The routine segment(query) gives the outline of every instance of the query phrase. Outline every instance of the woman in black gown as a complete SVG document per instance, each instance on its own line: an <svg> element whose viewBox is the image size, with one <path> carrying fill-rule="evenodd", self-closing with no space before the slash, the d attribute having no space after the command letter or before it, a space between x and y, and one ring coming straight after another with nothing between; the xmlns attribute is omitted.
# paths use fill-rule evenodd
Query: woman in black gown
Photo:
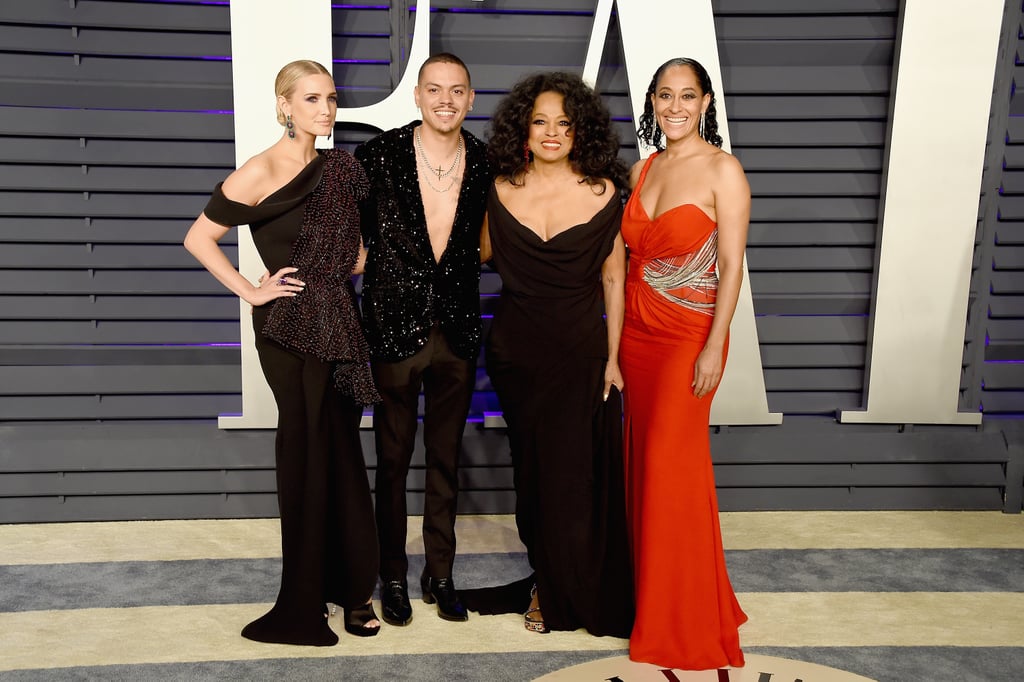
<svg viewBox="0 0 1024 682"><path fill-rule="evenodd" d="M286 64L275 80L279 121L286 128L280 140L248 161L216 187L207 206L188 232L184 246L226 287L252 305L256 347L279 412L275 454L282 541L282 575L279 595L271 611L243 628L242 635L256 641L325 646L339 641L326 620L327 604L339 604L345 608L345 630L361 637L380 631L370 600L376 580L378 553L371 498L358 430L363 405L378 400L368 368L368 352L359 321L351 277L361 253L357 201L367 193L368 183L359 163L344 150L316 151L315 136L332 134L336 109L336 88L329 72L319 63L303 60ZM259 254L272 276L255 287L234 268L217 243L233 225L249 224Z"/></svg>
<svg viewBox="0 0 1024 682"><path fill-rule="evenodd" d="M533 75L517 83L495 112L488 151L498 175L490 194L482 247L502 278L503 287L487 341L487 368L507 422L517 496L516 521L535 576L503 590L508 603L481 607L483 611L526 610L526 628L534 631L587 629L592 634L628 637L633 619L632 583L626 534L621 449L621 374L616 360L623 316L624 248L619 230L622 208L620 190L626 186L626 166L617 158L618 144L602 101L579 77L565 72Z"/></svg>

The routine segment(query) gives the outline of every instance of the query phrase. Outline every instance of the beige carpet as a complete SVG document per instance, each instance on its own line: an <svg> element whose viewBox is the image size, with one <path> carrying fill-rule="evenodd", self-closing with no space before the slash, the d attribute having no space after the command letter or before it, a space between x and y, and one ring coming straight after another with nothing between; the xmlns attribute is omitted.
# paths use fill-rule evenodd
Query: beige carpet
<svg viewBox="0 0 1024 682"><path fill-rule="evenodd" d="M339 646L324 648L255 644L238 636L241 626L264 611L266 604L211 604L0 611L0 671L68 669L99 666L243 660L533 652L606 652L609 657L626 653L626 640L592 637L583 632L536 635L525 631L519 616L474 616L468 624L453 624L435 618L431 608L416 599L414 624L405 628L385 627L380 636L360 641L343 633ZM830 591L740 592L738 598L751 619L741 630L743 647L1024 647L1024 584L1012 591ZM1024 516L985 512L748 512L722 514L724 542L727 550L963 549L974 548L1024 549ZM279 544L276 520L180 521L16 525L0 526L0 568L103 562L160 562L205 559L257 559L277 556ZM465 516L458 521L459 555L514 553L522 551L510 516ZM410 535L409 552L422 551L420 537Z"/></svg>

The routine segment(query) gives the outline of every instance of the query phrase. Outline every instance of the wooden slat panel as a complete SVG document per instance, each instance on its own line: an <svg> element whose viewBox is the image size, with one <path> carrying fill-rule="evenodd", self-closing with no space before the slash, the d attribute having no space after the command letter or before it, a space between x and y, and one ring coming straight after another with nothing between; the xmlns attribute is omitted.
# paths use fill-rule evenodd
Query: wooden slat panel
<svg viewBox="0 0 1024 682"><path fill-rule="evenodd" d="M760 247L752 246L747 249L748 265L751 271L785 271L789 272L818 271L870 272L873 268L874 249L842 246L832 247Z"/></svg>
<svg viewBox="0 0 1024 682"><path fill-rule="evenodd" d="M994 294L1024 294L1024 279L1017 272L993 272L990 277L991 289Z"/></svg>
<svg viewBox="0 0 1024 682"><path fill-rule="evenodd" d="M86 321L27 321L9 320L0 326L0 344L29 344L34 343L57 344L160 344L239 343L239 326L237 321L147 321L144 325L131 321L101 321L94 323Z"/></svg>
<svg viewBox="0 0 1024 682"><path fill-rule="evenodd" d="M1024 196L1004 196L999 198L999 214L1000 220L1024 220Z"/></svg>
<svg viewBox="0 0 1024 682"><path fill-rule="evenodd" d="M998 224L995 239L996 245L1017 245L1024 244L1024 223L1011 220L1002 221Z"/></svg>
<svg viewBox="0 0 1024 682"><path fill-rule="evenodd" d="M0 475L0 498L46 496L165 495L220 493L225 494L273 493L277 490L273 467L261 470L221 470L209 471L197 470L129 472L117 471L33 473ZM513 490L511 467L461 467L459 471L460 490ZM407 490L414 494L424 492L425 472L424 468L412 468L409 473ZM374 488L374 471L369 470L370 488Z"/></svg>
<svg viewBox="0 0 1024 682"><path fill-rule="evenodd" d="M1006 414L1017 415L1024 414L1024 389L1018 388L1019 390L983 391L981 399L981 403L985 414Z"/></svg>
<svg viewBox="0 0 1024 682"><path fill-rule="evenodd" d="M186 365L134 366L50 366L0 367L0 395L38 396L137 394L227 394L241 392L240 368L231 366L190 366Z"/></svg>
<svg viewBox="0 0 1024 682"><path fill-rule="evenodd" d="M276 494L263 493L224 495L220 494L157 495L153 496L80 496L29 498L0 498L0 517L11 522L52 522L85 521L233 518L257 518L278 516ZM506 513L514 507L514 494L508 491L484 491L462 490L459 497L457 512L467 514L483 514ZM422 514L423 494L409 493L407 497L409 514Z"/></svg>
<svg viewBox="0 0 1024 682"><path fill-rule="evenodd" d="M867 486L871 487L940 486L954 485L963 487L972 486L997 487L1005 484L1005 475L1000 463L973 464L889 464L775 465L758 466L742 465L719 465L715 467L715 483L723 488L740 487L783 487L791 485L793 480L799 479L809 487L815 486L828 487Z"/></svg>
<svg viewBox="0 0 1024 682"><path fill-rule="evenodd" d="M570 42L580 43L584 57L594 18L586 14L562 14L555 20L538 21L536 14L528 13L497 14L470 12L461 12L457 14L440 13L432 17L431 26L432 37L450 44L465 40L485 39L490 42L491 50L474 49L471 53L477 58L496 63L512 63L518 58L533 59L537 50L542 54L547 43ZM529 39L530 51L507 53L497 48L502 42L521 43L525 39ZM536 60L519 63L544 64L543 60ZM573 63L582 65L582 58Z"/></svg>
<svg viewBox="0 0 1024 682"><path fill-rule="evenodd" d="M230 320L239 314L238 300L233 296L210 297L162 296L98 296L90 295L68 296L54 295L20 296L0 295L0 319L14 320Z"/></svg>
<svg viewBox="0 0 1024 682"><path fill-rule="evenodd" d="M726 91L735 94L777 94L782 92L802 95L816 93L832 94L849 93L872 95L887 94L890 88L891 68L883 66L800 66L784 67L774 66L728 67L723 64L723 79L727 84Z"/></svg>
<svg viewBox="0 0 1024 682"><path fill-rule="evenodd" d="M0 270L0 290L13 294L67 294L76 295L86 292L93 294L133 294L186 295L201 294L224 295L224 288L204 270L182 271L99 271L92 273L83 271L47 270Z"/></svg>
<svg viewBox="0 0 1024 682"><path fill-rule="evenodd" d="M796 221L867 221L877 219L878 203L875 199L840 197L832 198L810 197L760 197L752 204L751 219L759 221L779 221L783 222Z"/></svg>
<svg viewBox="0 0 1024 682"><path fill-rule="evenodd" d="M0 268L109 269L125 269L129 270L150 269L195 269L197 264L194 258L179 245L162 245L156 244L134 245L101 244L95 245L9 244L0 253ZM225 246L224 250L232 261L237 261L236 247Z"/></svg>
<svg viewBox="0 0 1024 682"><path fill-rule="evenodd" d="M829 368L848 367L857 368L864 366L866 347L860 344L843 344L825 345L795 344L789 345L761 344L762 364L764 369L789 367L790 368L822 367Z"/></svg>
<svg viewBox="0 0 1024 682"><path fill-rule="evenodd" d="M30 50L44 53L8 52L0 63L0 81L18 82L26 72L45 74L41 81L52 86L59 83L116 84L127 86L152 82L201 86L231 86L231 67L228 54L221 53L229 47L229 38L225 36L211 36L201 40L207 45L195 45L196 54L181 55L196 58L144 59L140 57L167 55L163 41L159 39L150 43L152 33L137 33L107 32L83 43L71 37L71 32L63 28L48 28L5 27L0 24L0 44L12 50ZM122 46L124 57L82 55L78 48L87 53L95 52L95 41L115 41ZM66 46L49 47L48 36L58 36L71 42ZM168 33L167 40L191 43L191 38ZM212 58L203 57L208 46Z"/></svg>
<svg viewBox="0 0 1024 682"><path fill-rule="evenodd" d="M741 39L779 40L792 39L808 39L857 40L885 38L894 39L896 32L896 18L894 14L888 13L884 15L810 16L789 15L773 16L766 14L752 17L742 16L727 16L717 17L715 22L718 39L723 42Z"/></svg>
<svg viewBox="0 0 1024 682"><path fill-rule="evenodd" d="M992 266L993 270L1024 270L1024 246L1017 247L1003 246L994 250L994 256Z"/></svg>
<svg viewBox="0 0 1024 682"><path fill-rule="evenodd" d="M982 380L984 388L988 391L1003 389L1020 390L1024 385L1024 362L1017 362L1013 363L985 363L982 370Z"/></svg>
<svg viewBox="0 0 1024 682"><path fill-rule="evenodd" d="M208 191L228 174L222 169L134 168L130 167L28 165L24 164L12 165L0 165L0 185L8 190L117 192L124 191L183 193L194 193Z"/></svg>
<svg viewBox="0 0 1024 682"><path fill-rule="evenodd" d="M228 8L222 5L151 2L138 2L126 3L114 0L92 0L72 4L64 0L32 0L32 2L10 2L0 4L0 22L28 24L49 24L66 27L80 26L94 26L139 29L152 29L158 31L227 31L230 23Z"/></svg>
<svg viewBox="0 0 1024 682"><path fill-rule="evenodd" d="M71 29L61 26L5 26L0 23L0 43L10 50L56 53L68 55L65 59L72 63L70 55L94 55L105 56L133 55L156 57L176 57L211 58L215 60L227 60L230 56L230 36L226 30L218 33L205 32L152 31L112 30L102 27L85 26Z"/></svg>
<svg viewBox="0 0 1024 682"><path fill-rule="evenodd" d="M720 60L734 64L747 64L788 66L798 64L835 65L862 64L889 65L893 60L893 37L890 35L882 38L842 41L815 38L766 40L762 39L724 41L720 50Z"/></svg>
<svg viewBox="0 0 1024 682"><path fill-rule="evenodd" d="M880 173L819 172L813 173L799 173L759 172L754 171L746 173L754 197L772 196L792 196L796 194L804 196L878 196L880 191Z"/></svg>
<svg viewBox="0 0 1024 682"><path fill-rule="evenodd" d="M486 5L467 6L464 0L432 0L431 5L432 9L437 10L455 8L460 14L476 12L483 14L497 14L497 10L504 9L514 10L518 12L531 12L538 15L571 13L582 14L592 14L595 6L594 0L517 0L513 3L505 2L495 3L494 7Z"/></svg>
<svg viewBox="0 0 1024 682"><path fill-rule="evenodd" d="M234 142L210 140L205 142L153 140L111 140L91 138L25 138L6 138L0 155L4 162L28 164L73 164L89 166L108 165L129 165L136 168L151 166L181 166L195 168L210 167L218 169L222 180L234 167ZM212 121L223 116L215 115L207 118Z"/></svg>
<svg viewBox="0 0 1024 682"><path fill-rule="evenodd" d="M863 384L863 371L858 368L849 368L845 369L828 367L830 368L792 368L776 369L768 368L764 369L765 382L768 392L785 391L859 391Z"/></svg>
<svg viewBox="0 0 1024 682"><path fill-rule="evenodd" d="M1006 168L1011 169L1020 169L1024 168L1024 145L1010 145L1006 147L1004 154L1004 163ZM1024 115L1024 104L1021 104L1021 111L1015 114L1016 116ZM1024 97L1019 97L1019 101L1024 102ZM1024 70L1021 74L1024 75Z"/></svg>
<svg viewBox="0 0 1024 682"><path fill-rule="evenodd" d="M730 136L737 146L820 147L843 147L880 146L884 143L885 129L885 122L865 121L830 121L730 121L729 128Z"/></svg>
<svg viewBox="0 0 1024 682"><path fill-rule="evenodd" d="M782 294L797 292L813 292L812 295L859 294L868 294L871 289L871 274L866 272L857 273L853 272L759 272L755 270L750 273L751 288L759 295Z"/></svg>
<svg viewBox="0 0 1024 682"><path fill-rule="evenodd" d="M840 344L865 343L867 336L867 320L861 317L851 316L836 317L828 316L766 316L755 318L759 339L762 344L771 343L835 343Z"/></svg>
<svg viewBox="0 0 1024 682"><path fill-rule="evenodd" d="M778 149L747 146L737 143L732 150L748 172L761 171L848 171L859 172L880 170L882 165L882 153L880 148L791 148L782 153Z"/></svg>
<svg viewBox="0 0 1024 682"><path fill-rule="evenodd" d="M87 138L86 146L93 143L89 138L128 139L140 139L144 142L155 140L210 140L227 141L233 145L233 116L229 113L206 112L109 110L43 109L24 106L2 106L0 110L0 131L26 136ZM143 145L142 150L148 153L152 149Z"/></svg>
<svg viewBox="0 0 1024 682"><path fill-rule="evenodd" d="M989 305L989 317L993 319L1006 318L1024 318L1024 297L1020 296L1000 296L991 298Z"/></svg>
<svg viewBox="0 0 1024 682"><path fill-rule="evenodd" d="M755 509L768 511L831 510L863 511L883 509L896 510L1002 510L1002 494L1000 488L914 487L873 488L869 487L849 488L790 488L724 488L719 491L719 506L723 511Z"/></svg>
<svg viewBox="0 0 1024 682"><path fill-rule="evenodd" d="M991 361L1007 362L1020 361L1024 356L1024 340L990 340L985 347L985 354L984 359L986 362Z"/></svg>
<svg viewBox="0 0 1024 682"><path fill-rule="evenodd" d="M207 419L212 415L240 412L241 406L240 396L236 394L224 395L187 394L174 395L62 396L0 396L0 413L6 421L28 421L148 419L164 420L183 419Z"/></svg>
<svg viewBox="0 0 1024 682"><path fill-rule="evenodd" d="M740 15L749 14L755 15L770 14L774 15L797 14L814 14L818 15L886 13L895 14L899 8L898 0L831 0L827 3L822 3L818 0L777 0L769 4L761 0L713 0L713 7L716 16Z"/></svg>
<svg viewBox="0 0 1024 682"><path fill-rule="evenodd" d="M811 392L807 391L768 391L767 398L770 411L788 414L817 415L833 415L842 410L854 410L862 407L862 393L860 389L846 392L832 391Z"/></svg>
<svg viewBox="0 0 1024 682"><path fill-rule="evenodd" d="M102 102L104 106L120 109L129 109L139 106L139 102L146 102L147 106L163 110L202 112L207 111L219 112L230 111L233 105L232 93L229 83L222 86L190 86L184 83L171 88L159 83L139 83L127 88L120 84L108 84L93 82L55 81L47 82L6 80L0 83L6 97L26 107L54 108L67 107L75 109L95 108L97 102Z"/></svg>
<svg viewBox="0 0 1024 682"><path fill-rule="evenodd" d="M123 192L95 193L49 192L44 194L31 192L0 191L0 205L4 205L7 215L44 216L140 217L148 218L183 217L194 217L199 214L209 197L208 193L201 195L168 195L152 193L127 194Z"/></svg>
<svg viewBox="0 0 1024 682"><path fill-rule="evenodd" d="M852 246L861 247L874 245L878 226L872 222L827 222L813 223L809 222L793 223L767 222L752 222L749 227L748 242L749 247L762 246Z"/></svg>
<svg viewBox="0 0 1024 682"><path fill-rule="evenodd" d="M756 315L868 315L870 308L870 293L824 294L788 292L780 294L768 294L760 293L752 296Z"/></svg>
<svg viewBox="0 0 1024 682"><path fill-rule="evenodd" d="M48 496L139 495L169 495L219 493L225 494L244 493L276 493L275 471L271 468L263 470L248 470L198 471L194 470L147 472L103 471L6 474L0 477L0 498Z"/></svg>
<svg viewBox="0 0 1024 682"><path fill-rule="evenodd" d="M0 239L4 242L58 243L71 244L123 243L138 244L169 244L180 245L194 217L171 219L129 219L107 218L89 219L73 218L23 217L16 218L0 216ZM232 229L219 242L224 246L237 244L237 233Z"/></svg>
<svg viewBox="0 0 1024 682"><path fill-rule="evenodd" d="M165 365L197 366L214 365L225 365L240 366L240 350L238 344L177 346L118 346L98 347L85 345L73 346L48 346L44 344L21 345L6 345L0 355L0 366L13 366L82 365L103 366L128 364L142 366Z"/></svg>
<svg viewBox="0 0 1024 682"><path fill-rule="evenodd" d="M816 96L800 95L737 95L727 92L725 99L730 122L748 119L769 120L850 120L873 119L883 120L887 117L888 97L880 95L860 95L832 94ZM624 112L628 114L628 102L625 102Z"/></svg>

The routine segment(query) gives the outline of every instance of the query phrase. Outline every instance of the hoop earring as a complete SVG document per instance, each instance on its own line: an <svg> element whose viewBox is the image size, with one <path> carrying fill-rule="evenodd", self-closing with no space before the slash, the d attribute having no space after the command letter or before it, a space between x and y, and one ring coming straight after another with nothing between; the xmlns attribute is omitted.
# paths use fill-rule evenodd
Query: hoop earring
<svg viewBox="0 0 1024 682"><path fill-rule="evenodd" d="M698 127L699 136L703 139L705 139L705 113L702 111L700 115L699 122L699 129Z"/></svg>
<svg viewBox="0 0 1024 682"><path fill-rule="evenodd" d="M294 139L295 135L294 125L292 119L290 115L286 115L286 123L287 133L289 138Z"/></svg>

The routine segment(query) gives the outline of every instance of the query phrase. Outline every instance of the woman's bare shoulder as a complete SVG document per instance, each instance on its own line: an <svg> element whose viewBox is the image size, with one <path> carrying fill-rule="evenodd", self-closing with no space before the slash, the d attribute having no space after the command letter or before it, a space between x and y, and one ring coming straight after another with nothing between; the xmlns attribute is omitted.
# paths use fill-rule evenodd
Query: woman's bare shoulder
<svg viewBox="0 0 1024 682"><path fill-rule="evenodd" d="M632 165L629 176L629 183L631 188L635 187L639 181L640 176L647 159L641 159Z"/></svg>
<svg viewBox="0 0 1024 682"><path fill-rule="evenodd" d="M267 194L266 189L272 180L274 163L272 154L267 150L252 157L226 178L222 186L222 190L225 196L234 201L250 205L255 205Z"/></svg>

